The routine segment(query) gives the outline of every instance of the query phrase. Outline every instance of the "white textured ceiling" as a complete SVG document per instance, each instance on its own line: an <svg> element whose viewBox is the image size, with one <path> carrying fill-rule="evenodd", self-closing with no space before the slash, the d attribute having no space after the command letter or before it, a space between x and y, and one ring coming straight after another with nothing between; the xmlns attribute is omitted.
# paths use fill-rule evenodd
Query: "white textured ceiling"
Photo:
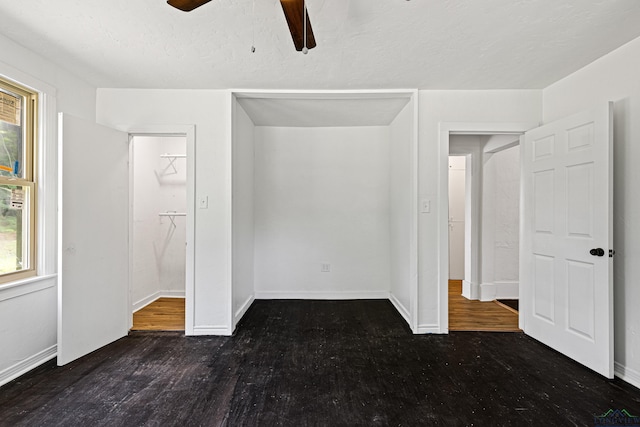
<svg viewBox="0 0 640 427"><path fill-rule="evenodd" d="M464 89L532 89L543 88L640 35L640 0L306 0L318 46L305 56L295 50L278 0L256 0L252 19L253 0L215 0L187 14L167 5L164 0L1 0L0 5L0 33L59 64L99 87L176 88L372 89L379 88ZM251 54L252 43L257 51Z"/></svg>

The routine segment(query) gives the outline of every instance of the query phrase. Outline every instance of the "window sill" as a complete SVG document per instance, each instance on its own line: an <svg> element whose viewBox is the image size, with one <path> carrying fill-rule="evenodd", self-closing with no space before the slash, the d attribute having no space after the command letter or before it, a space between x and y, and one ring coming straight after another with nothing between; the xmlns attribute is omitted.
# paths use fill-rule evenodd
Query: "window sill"
<svg viewBox="0 0 640 427"><path fill-rule="evenodd" d="M0 302L31 293L40 291L51 287L55 287L57 282L55 279L57 278L57 274L51 274L49 275L35 276L18 280L0 285Z"/></svg>

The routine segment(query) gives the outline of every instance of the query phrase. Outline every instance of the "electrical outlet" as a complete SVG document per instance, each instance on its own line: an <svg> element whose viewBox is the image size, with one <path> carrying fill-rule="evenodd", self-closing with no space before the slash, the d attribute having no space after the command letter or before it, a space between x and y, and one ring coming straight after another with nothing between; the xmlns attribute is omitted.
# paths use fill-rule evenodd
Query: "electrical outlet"
<svg viewBox="0 0 640 427"><path fill-rule="evenodd" d="M198 201L198 205L200 209L207 209L208 207L208 196L201 196Z"/></svg>
<svg viewBox="0 0 640 427"><path fill-rule="evenodd" d="M321 272L329 272L331 271L330 266L330 264L324 263L322 264L321 265Z"/></svg>
<svg viewBox="0 0 640 427"><path fill-rule="evenodd" d="M425 199L421 200L421 212L424 213L430 213L431 211L431 201L428 199Z"/></svg>

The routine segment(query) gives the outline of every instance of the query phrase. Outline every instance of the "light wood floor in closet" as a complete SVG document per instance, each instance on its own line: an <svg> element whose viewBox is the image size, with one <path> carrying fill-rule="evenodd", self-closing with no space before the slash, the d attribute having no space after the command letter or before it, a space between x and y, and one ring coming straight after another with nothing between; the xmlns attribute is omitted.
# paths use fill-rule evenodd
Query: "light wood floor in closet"
<svg viewBox="0 0 640 427"><path fill-rule="evenodd" d="M491 331L514 332L521 331L518 327L518 312L496 301L484 302L473 300L468 300L461 296L462 288L462 281L452 279L449 283L449 331ZM132 330L145 331L180 331L185 329L185 298L160 298L134 314Z"/></svg>
<svg viewBox="0 0 640 427"><path fill-rule="evenodd" d="M132 330L143 331L181 331L185 330L185 298L160 298L138 311L134 313Z"/></svg>
<svg viewBox="0 0 640 427"><path fill-rule="evenodd" d="M458 280L449 280L449 331L483 331L516 332L521 331L518 327L518 312L496 301L488 301L468 300L461 295L462 291L462 281Z"/></svg>

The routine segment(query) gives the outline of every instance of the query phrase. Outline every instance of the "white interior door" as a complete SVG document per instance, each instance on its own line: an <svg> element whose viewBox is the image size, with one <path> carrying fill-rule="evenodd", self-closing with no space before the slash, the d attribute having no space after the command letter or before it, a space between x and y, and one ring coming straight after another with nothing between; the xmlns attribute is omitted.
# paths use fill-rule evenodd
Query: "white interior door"
<svg viewBox="0 0 640 427"><path fill-rule="evenodd" d="M128 175L128 135L124 133L61 113L59 117L60 171L60 192L59 215L61 236L60 245L58 324L58 365L64 365L126 335L128 330L128 220L129 216Z"/></svg>
<svg viewBox="0 0 640 427"><path fill-rule="evenodd" d="M613 377L612 259L609 255L612 244L612 108L609 104L599 109L578 114L529 131L525 134L522 149L522 242L520 260L521 301L522 321L525 333L609 378Z"/></svg>

